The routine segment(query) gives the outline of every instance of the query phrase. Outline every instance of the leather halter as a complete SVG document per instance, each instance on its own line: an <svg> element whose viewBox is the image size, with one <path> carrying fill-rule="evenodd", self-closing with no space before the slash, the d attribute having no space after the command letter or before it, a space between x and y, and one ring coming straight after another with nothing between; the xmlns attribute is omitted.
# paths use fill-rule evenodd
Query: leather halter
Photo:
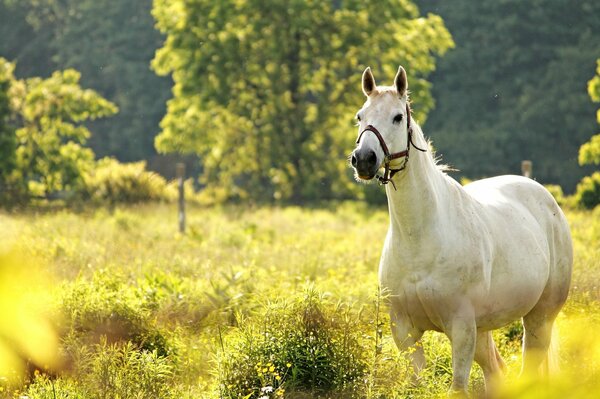
<svg viewBox="0 0 600 399"><path fill-rule="evenodd" d="M413 143L412 138L411 115L409 106L407 102L406 106L407 126L407 145L406 149L400 152L390 154L389 150L380 132L372 125L367 125L363 131L359 135L356 144L358 144L363 134L367 131L373 132L377 138L384 153L384 172L382 176L376 176L380 183L381 184L386 184L392 181L392 186L396 189L394 182L391 180L394 175L406 168L409 158L409 153L411 145L419 151L426 152L426 149L422 149L418 147ZM390 166L391 161L399 158L404 158L404 161L401 167L397 169L391 169Z"/></svg>

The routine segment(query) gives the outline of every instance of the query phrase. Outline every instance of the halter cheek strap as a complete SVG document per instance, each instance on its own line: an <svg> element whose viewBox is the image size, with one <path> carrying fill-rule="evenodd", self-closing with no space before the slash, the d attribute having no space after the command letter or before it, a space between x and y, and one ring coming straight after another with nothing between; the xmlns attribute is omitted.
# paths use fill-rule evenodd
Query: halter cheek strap
<svg viewBox="0 0 600 399"><path fill-rule="evenodd" d="M367 131L373 132L377 138L384 153L384 172L382 176L377 176L377 178L381 184L386 184L392 181L392 186L396 189L394 182L391 180L394 175L406 168L409 158L409 153L411 145L419 151L426 152L426 149L422 149L418 147L413 143L412 138L411 115L409 106L407 102L406 108L407 122L407 144L406 149L400 152L390 154L389 150L382 135L380 133L373 125L369 125L360 133L356 143L358 144L363 134ZM404 161L401 167L397 169L391 169L390 166L391 161L399 158L404 158Z"/></svg>

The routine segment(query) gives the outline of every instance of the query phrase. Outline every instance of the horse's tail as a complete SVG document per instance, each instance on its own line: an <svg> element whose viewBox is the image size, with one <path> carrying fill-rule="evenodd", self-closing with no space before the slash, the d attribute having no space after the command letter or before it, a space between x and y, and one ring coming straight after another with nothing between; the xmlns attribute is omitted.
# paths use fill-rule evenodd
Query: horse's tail
<svg viewBox="0 0 600 399"><path fill-rule="evenodd" d="M559 356L559 352L560 346L558 330L556 323L555 322L552 328L550 344L545 358L541 366L542 374L547 375L554 375L560 373Z"/></svg>

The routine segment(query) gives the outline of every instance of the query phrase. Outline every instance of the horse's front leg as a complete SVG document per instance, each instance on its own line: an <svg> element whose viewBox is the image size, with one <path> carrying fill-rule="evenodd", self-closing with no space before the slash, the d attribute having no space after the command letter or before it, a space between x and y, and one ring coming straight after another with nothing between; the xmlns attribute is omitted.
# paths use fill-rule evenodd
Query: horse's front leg
<svg viewBox="0 0 600 399"><path fill-rule="evenodd" d="M470 371L474 357L476 346L476 335L477 337L476 325L474 317L470 315L461 315L453 318L446 333L451 341L452 351L452 363L453 375L452 384L449 393L449 397L464 398L468 397L468 387Z"/></svg>
<svg viewBox="0 0 600 399"><path fill-rule="evenodd" d="M392 337L393 336L395 343L399 350L407 355L410 361L412 368L412 378L414 383L416 383L420 371L424 368L426 363L423 348L420 342L420 340L424 332L414 327L408 318L400 316L394 310L390 311Z"/></svg>

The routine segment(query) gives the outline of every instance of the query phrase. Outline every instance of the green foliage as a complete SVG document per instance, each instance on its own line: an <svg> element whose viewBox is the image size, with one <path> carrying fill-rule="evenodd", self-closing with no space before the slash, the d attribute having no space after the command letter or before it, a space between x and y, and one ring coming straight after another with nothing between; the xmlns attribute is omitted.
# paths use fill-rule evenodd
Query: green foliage
<svg viewBox="0 0 600 399"><path fill-rule="evenodd" d="M576 203L584 207L584 208L591 209L600 204L600 172L594 172L591 176L587 176L582 179L577 186L576 192L574 195Z"/></svg>
<svg viewBox="0 0 600 399"><path fill-rule="evenodd" d="M359 390L367 371L367 359L370 351L364 346L358 320L349 307L339 304L333 305L321 294L309 288L304 294L282 301L271 303L263 314L255 316L254 322L248 323L234 336L228 337L233 340L220 355L220 395L225 398L236 398L240 397L257 398L267 393L267 397L280 397L286 391L310 393L314 397L326 392L345 392L360 396Z"/></svg>
<svg viewBox="0 0 600 399"><path fill-rule="evenodd" d="M69 346L76 346L79 341L90 343L98 342L102 339L106 339L110 342L123 342L132 344L139 350L154 352L159 356L167 356L172 350L163 334L155 327L148 313L144 312L138 301L131 297L127 298L131 294L119 279L100 273L90 282L81 280L67 290L62 302L61 311L64 315L65 321L65 328L68 332L68 337Z"/></svg>
<svg viewBox="0 0 600 399"><path fill-rule="evenodd" d="M600 204L600 172L596 171L591 176L587 176L582 179L577 186L576 192L574 196L577 203L586 208L590 209ZM600 164L600 133L591 137L591 139L580 147L579 154L579 162L581 165L588 164ZM593 102L600 102L600 58L597 62L596 74L588 83L588 93ZM600 125L600 108L597 112L597 121Z"/></svg>
<svg viewBox="0 0 600 399"><path fill-rule="evenodd" d="M39 399L91 399L95 397L84 388L81 384L68 379L53 379L46 375L42 374L36 376L35 380L27 388L25 397Z"/></svg>
<svg viewBox="0 0 600 399"><path fill-rule="evenodd" d="M446 162L460 170L460 176L475 178L518 172L521 159L533 160L536 179L545 183L559 184L569 193L573 192L577 181L587 172L577 165L576 158L579 147L597 126L590 117L596 112L580 86L593 74L594 64L600 51L600 4L592 1L573 2L566 0L546 1L492 0L470 1L415 0L423 10L439 13L455 40L456 48L439 61L437 70L431 77L437 108L430 115L424 129L432 138Z"/></svg>
<svg viewBox="0 0 600 399"><path fill-rule="evenodd" d="M597 62L596 74L588 83L588 93L593 102L600 102L600 58L595 62ZM598 118L598 119L600 123L600 118Z"/></svg>
<svg viewBox="0 0 600 399"><path fill-rule="evenodd" d="M352 116L364 100L360 88L361 72L367 64L380 71L382 78L390 82L400 62L410 72L417 116L423 120L432 105L428 82L423 78L435 68L434 55L443 53L454 44L441 19L433 14L421 18L416 7L408 0L390 0L376 3L349 1L330 2L316 1L247 1L196 2L156 0L152 11L158 27L168 38L153 60L153 67L160 75L172 74L175 83L167 114L161 123L162 131L155 141L160 152L189 152L201 155L204 171L203 182L221 198L297 201L305 199L339 198L358 192L344 160L352 147Z"/></svg>
<svg viewBox="0 0 600 399"><path fill-rule="evenodd" d="M103 158L96 163L94 168L84 176L85 196L90 198L95 203L101 204L106 203L112 204L121 203L136 203L148 201L162 201L176 198L175 187L169 186L163 177L153 172L147 170L145 161L130 163L120 163L112 158Z"/></svg>
<svg viewBox="0 0 600 399"><path fill-rule="evenodd" d="M77 377L76 381L67 378L51 379L45 375L38 375L26 391L27 397L39 399L65 399L69 398L82 399L92 398L113 399L129 398L150 399L156 399L173 398L169 384L172 380L172 371L173 367L169 360L158 355L156 351L140 351L130 343L119 345L102 342L94 347L93 352L86 352L79 354L82 356L74 371Z"/></svg>
<svg viewBox="0 0 600 399"><path fill-rule="evenodd" d="M92 169L94 157L93 151L83 146L90 135L89 130L84 126L84 122L117 113L116 107L92 90L84 90L79 86L80 74L74 70L68 70L61 72L55 72L49 79L33 78L18 82L13 92L16 111L20 120L20 127L15 131L19 144L16 152L16 161L19 179L27 184L28 191L34 195L45 196L57 191L66 190L76 191L82 188L84 173Z"/></svg>
<svg viewBox="0 0 600 399"><path fill-rule="evenodd" d="M150 13L153 0L140 0L133 2L117 0L26 0L22 1L2 0L0 7L0 53L6 57L18 61L17 71L19 76L49 76L53 70L72 68L82 72L82 84L95 90L119 107L120 113L110 120L99 120L87 125L95 133L89 144L98 156L114 156L123 161L150 160L156 153L154 149L154 137L158 130L158 124L165 111L165 102L170 97L171 79L156 76L149 67L149 63L162 41L160 33L154 29L154 21Z"/></svg>
<svg viewBox="0 0 600 399"><path fill-rule="evenodd" d="M172 366L168 359L161 356L155 351L140 351L128 342L124 345L105 345L101 344L89 370L92 381L91 387L98 387L98 397L107 398L127 398L131 397L152 399L157 398L168 398L170 389L168 385L172 376Z"/></svg>
<svg viewBox="0 0 600 399"><path fill-rule="evenodd" d="M8 196L8 186L11 184L9 180L16 166L16 149L17 143L15 134L15 130L11 123L11 119L12 113L10 105L10 89L15 80L13 75L14 65L0 57L0 202Z"/></svg>
<svg viewBox="0 0 600 399"><path fill-rule="evenodd" d="M580 147L579 154L579 161L580 165L591 164L595 164L600 165L600 134L595 134L589 141L585 143ZM600 121L600 111L599 113L599 123Z"/></svg>
<svg viewBox="0 0 600 399"><path fill-rule="evenodd" d="M600 134L592 136L590 140L581 146L579 152L579 161L580 165L589 164L593 164L600 165ZM597 62L596 74L588 83L588 93L593 102L600 102L600 58ZM597 111L597 121L600 125L600 108Z"/></svg>

